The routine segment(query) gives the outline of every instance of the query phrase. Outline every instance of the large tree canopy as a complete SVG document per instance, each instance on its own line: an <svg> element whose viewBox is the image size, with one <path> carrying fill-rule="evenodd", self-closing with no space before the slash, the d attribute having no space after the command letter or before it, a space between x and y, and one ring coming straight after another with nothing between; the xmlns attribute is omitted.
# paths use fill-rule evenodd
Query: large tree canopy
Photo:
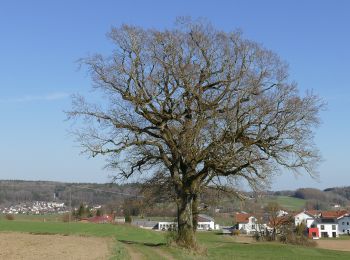
<svg viewBox="0 0 350 260"><path fill-rule="evenodd" d="M138 174L145 178L162 177L175 190L179 209L179 241L191 246L195 244L194 236L198 198L203 187L215 183L227 183L231 180L246 180L252 187L265 180L281 166L296 171L304 169L312 175L319 156L313 144L313 128L319 124L319 113L322 103L313 93L299 94L296 85L288 80L287 66L277 55L254 42L244 39L239 32L223 32L206 23L196 22L185 22L170 30L150 30L128 25L112 29L109 36L116 48L110 56L95 55L82 60L89 68L96 88L104 91L106 99L104 104L89 104L81 97L76 98L70 116L85 119L86 127L77 132L81 144L94 156L99 154L108 155L109 166L115 170L117 176L128 178Z"/></svg>

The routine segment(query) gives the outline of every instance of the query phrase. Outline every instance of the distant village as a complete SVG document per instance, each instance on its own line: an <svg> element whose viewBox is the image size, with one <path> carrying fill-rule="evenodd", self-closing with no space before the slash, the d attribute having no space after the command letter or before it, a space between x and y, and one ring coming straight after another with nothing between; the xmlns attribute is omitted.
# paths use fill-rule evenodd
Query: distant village
<svg viewBox="0 0 350 260"><path fill-rule="evenodd" d="M209 206L203 202L200 206L201 213L198 217L197 231L215 231L230 235L247 235L252 236L269 234L273 232L277 234L288 226L294 228L301 227L304 235L313 239L325 237L333 238L342 235L350 235L350 219L349 202L346 196L348 190L344 188L335 188L322 191L311 189L300 189L294 192L279 194L289 198L310 198L305 201L305 210L287 210L281 207L268 211L266 209L266 202L256 202L253 197L247 196L247 203L246 207L238 206L231 206L230 202ZM160 231L177 230L176 213L171 205L162 204L156 205L151 209L147 208L147 204L140 203L137 199L123 201L116 197L102 197L105 193L97 192L93 198L99 197L99 201L91 200L92 196L89 195L90 190L73 194L75 203L71 206L71 198L61 195L70 193L64 192L64 188L59 189L51 183L40 183L40 190L34 182L18 182L11 183L13 190L5 189L10 185L4 180L3 185L7 201L0 206L0 214L17 216L18 214L35 215L62 214L62 221L74 221L94 223L127 223L142 228ZM33 194L31 190L24 192L22 188L28 186L34 191L45 190L48 195L54 189L52 201L35 200L19 203L14 201L14 197L18 202L24 195ZM91 201L83 204L83 212L78 206L80 201ZM130 189L123 192L128 194L134 189ZM111 205L112 200L117 203ZM253 207L256 211L250 211ZM316 207L320 210L311 209ZM23 193L15 192L21 190ZM104 214L108 212L114 214ZM14 189L15 185L19 187ZM99 187L98 191L103 189Z"/></svg>
<svg viewBox="0 0 350 260"><path fill-rule="evenodd" d="M320 211L316 210L305 210L298 212L293 212L289 213L283 210L274 213L275 218L271 214L265 213L261 216L256 216L252 214L244 212L238 212L233 215L232 220L233 226L221 226L215 222L214 218L204 214L199 214L198 221L197 230L204 231L220 230L224 234L237 234L254 235L258 233L271 232L274 228L278 233L278 229L283 227L286 222L291 219L294 221L294 226L299 226L303 223L306 234L309 238L317 239L323 237L335 238L341 235L350 235L350 212L346 210ZM59 214L70 213L69 208L64 203L56 202L35 201L31 203L21 203L6 207L0 207L1 214L26 214L30 215ZM157 220L157 221L141 218L134 218L129 224L142 228L163 231L175 230L178 227L176 221ZM126 223L125 217L118 217L112 214L95 215L96 216L84 217L79 219L80 222L102 223ZM101 208L101 205L90 207L95 211Z"/></svg>
<svg viewBox="0 0 350 260"><path fill-rule="evenodd" d="M263 232L270 231L273 229L277 229L281 228L290 220L292 220L295 227L303 225L304 231L309 238L317 239L320 238L335 238L340 236L338 235L350 235L350 212L346 210L329 211L307 210L291 213L282 210L276 213L275 217L267 216L267 218L261 217L260 219L252 214L249 214L244 212L235 214L235 226L223 228L224 232L228 230L231 232L237 229L240 233L252 235L258 232Z"/></svg>
<svg viewBox="0 0 350 260"><path fill-rule="evenodd" d="M0 212L3 214L32 214L36 215L43 214L57 214L69 212L68 208L66 207L64 203L54 202L35 201L33 202L20 203L15 205L4 207L0 207Z"/></svg>

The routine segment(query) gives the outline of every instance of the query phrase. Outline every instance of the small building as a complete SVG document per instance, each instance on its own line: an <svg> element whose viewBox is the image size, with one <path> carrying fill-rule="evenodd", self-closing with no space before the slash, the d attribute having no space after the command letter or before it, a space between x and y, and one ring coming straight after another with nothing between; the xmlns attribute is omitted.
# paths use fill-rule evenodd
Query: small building
<svg viewBox="0 0 350 260"><path fill-rule="evenodd" d="M125 217L117 216L114 218L114 222L117 223L125 223Z"/></svg>
<svg viewBox="0 0 350 260"><path fill-rule="evenodd" d="M131 223L132 225L137 226L141 228L148 229L158 229L158 222L154 221L146 220L138 219L140 220L133 220Z"/></svg>
<svg viewBox="0 0 350 260"><path fill-rule="evenodd" d="M199 214L198 217L197 230L202 231L216 230L219 229L219 225L215 225L215 222L213 218L207 215L203 214ZM164 231L168 230L172 230L177 229L178 223L174 221L159 221L156 229Z"/></svg>
<svg viewBox="0 0 350 260"><path fill-rule="evenodd" d="M213 218L207 215L203 214L200 214L199 213L198 218L197 230L214 230L219 228L218 225L215 225L215 222Z"/></svg>
<svg viewBox="0 0 350 260"><path fill-rule="evenodd" d="M346 211L320 211L310 210L308 211L304 211L299 213L294 216L295 221L295 225L299 225L299 224L303 223L307 226L308 230L308 236L311 237L320 237L318 238L325 237L338 237L342 230L342 227L339 227L339 222L343 223L347 223L347 221L340 221L345 215ZM349 221L350 223L350 218Z"/></svg>
<svg viewBox="0 0 350 260"><path fill-rule="evenodd" d="M332 237L334 238L339 236L338 231L338 224L335 219L332 219L322 218L317 221L317 227L319 231L319 237Z"/></svg>
<svg viewBox="0 0 350 260"><path fill-rule="evenodd" d="M307 228L309 228L315 224L315 221L317 217L318 217L320 213L316 211L303 211L294 215L295 226L297 226L303 223L305 224Z"/></svg>
<svg viewBox="0 0 350 260"><path fill-rule="evenodd" d="M350 214L345 214L341 216L340 216L337 218L338 222L338 233L341 234L345 234L350 235Z"/></svg>
<svg viewBox="0 0 350 260"><path fill-rule="evenodd" d="M317 225L320 226L320 232L321 237L338 237L340 232L341 231L345 231L340 233L346 233L346 231L345 226L348 222L346 221L348 214L348 212L344 210L338 210L336 211L322 211L320 215L321 223ZM339 227L339 223L341 223L341 227Z"/></svg>
<svg viewBox="0 0 350 260"><path fill-rule="evenodd" d="M308 237L311 238L317 238L321 237L319 235L319 229L317 228L309 228L308 231Z"/></svg>
<svg viewBox="0 0 350 260"><path fill-rule="evenodd" d="M158 222L157 229L162 231L166 231L178 229L177 228L178 225L177 222L163 221L162 222Z"/></svg>
<svg viewBox="0 0 350 260"><path fill-rule="evenodd" d="M258 225L257 220L253 215L246 213L236 213L235 216L235 221L236 223L234 227L235 229L240 230L241 233L248 234L252 234L258 231Z"/></svg>

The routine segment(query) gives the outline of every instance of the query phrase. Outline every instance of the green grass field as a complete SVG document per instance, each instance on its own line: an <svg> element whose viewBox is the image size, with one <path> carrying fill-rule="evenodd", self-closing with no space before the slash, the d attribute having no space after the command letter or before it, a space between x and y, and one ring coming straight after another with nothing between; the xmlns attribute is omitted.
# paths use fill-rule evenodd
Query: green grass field
<svg viewBox="0 0 350 260"><path fill-rule="evenodd" d="M130 249L142 256L143 259L229 259L306 259L350 259L350 253L346 252L334 251L270 243L262 243L244 244L235 242L235 237L219 235L213 232L198 232L198 239L201 245L206 248L206 255L195 255L178 248L166 246L166 233L146 230L127 225L96 224L80 223L67 223L50 221L48 222L42 222L30 220L19 220L9 221L2 218L0 221L0 232L21 232L41 234L54 234L77 235L107 237L113 237L115 240L114 254L113 259L130 259Z"/></svg>
<svg viewBox="0 0 350 260"><path fill-rule="evenodd" d="M292 197L286 196L274 196L276 197L269 198L265 200L266 205L269 202L276 202L283 208L287 210L291 210L295 211L302 210L305 206L306 200Z"/></svg>
<svg viewBox="0 0 350 260"><path fill-rule="evenodd" d="M52 221L59 222L57 221L62 221L63 217L63 214L54 214L36 215L17 214L15 215L14 215L16 220L31 221L37 221L41 222ZM5 214L0 214L0 220L5 218Z"/></svg>

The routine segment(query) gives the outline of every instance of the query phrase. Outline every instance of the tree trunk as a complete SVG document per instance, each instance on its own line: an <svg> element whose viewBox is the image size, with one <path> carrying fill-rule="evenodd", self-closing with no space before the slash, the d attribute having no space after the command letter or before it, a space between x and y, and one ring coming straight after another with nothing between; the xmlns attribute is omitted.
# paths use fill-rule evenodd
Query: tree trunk
<svg viewBox="0 0 350 260"><path fill-rule="evenodd" d="M195 234L195 230L193 224L193 214L192 209L193 205L193 200L194 196L191 194L180 194L182 195L178 196L179 201L178 218L178 234L177 243L181 246L183 246L189 248L196 248L197 244Z"/></svg>
<svg viewBox="0 0 350 260"><path fill-rule="evenodd" d="M199 195L195 194L193 197L192 208L193 222L192 220L193 224L193 228L194 232L196 232L198 223L199 207Z"/></svg>

